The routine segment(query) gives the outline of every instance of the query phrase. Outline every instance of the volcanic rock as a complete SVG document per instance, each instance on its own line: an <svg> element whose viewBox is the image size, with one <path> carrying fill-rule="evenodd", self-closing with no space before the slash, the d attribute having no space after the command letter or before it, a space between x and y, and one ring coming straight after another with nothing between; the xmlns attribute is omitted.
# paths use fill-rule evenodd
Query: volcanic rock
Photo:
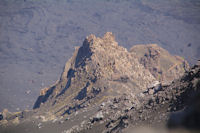
<svg viewBox="0 0 200 133"><path fill-rule="evenodd" d="M164 49L160 47L156 44L150 44L146 45L137 45L133 46L130 50L130 52L136 53L137 58L138 56L139 61L145 68L149 70L154 77L159 81L170 82L174 80L175 79L177 79L183 75L185 71L186 71L189 69L189 65L186 60L179 56L174 56Z"/></svg>
<svg viewBox="0 0 200 133"><path fill-rule="evenodd" d="M34 110L11 113L6 109L1 114L2 118L0 125L4 125L9 126L9 124L16 125L20 130L22 126L31 132L25 125L28 125L36 131L53 132L113 132L122 132L138 126L159 126L164 127L171 113L184 110L186 108L190 107L188 101L194 94L199 92L199 67L198 65L186 72L182 78L178 79L189 66L185 60L179 59L180 57L168 55L170 54L156 45L134 46L129 53L125 48L118 45L113 34L110 31L101 38L91 35L86 38L81 47L76 47L73 55L66 64L59 80L54 84L41 90L40 95L35 103ZM181 117L179 121L184 120L184 122L189 120L193 123L195 119L187 119L197 117L189 113L198 111L198 104L194 104L186 113L185 117ZM140 54L138 47L143 47L146 53ZM8 132L16 131L15 128L3 128ZM154 67L158 67L159 71L154 71ZM170 125L180 125L180 123L173 123ZM171 84L167 83L173 80ZM181 124L185 126L186 124Z"/></svg>
<svg viewBox="0 0 200 133"><path fill-rule="evenodd" d="M155 94L151 95L147 95L143 99L143 103L138 109L129 111L123 115L127 117L128 122L129 126L127 129L120 125L120 121L121 121L120 117L112 124L116 126L103 130L109 132L125 132L138 125L144 127L149 125L153 126L159 126L161 127L168 123L168 127L173 129L176 128L182 128L186 129L190 131L199 132L200 114L200 106L199 102L200 94L200 66L196 65L193 67L180 78L176 80L174 80L172 84L166 86ZM109 120L113 122L113 119ZM169 116L171 117L166 117Z"/></svg>
<svg viewBox="0 0 200 133"><path fill-rule="evenodd" d="M111 32L107 32L102 38L97 37L93 35L88 36L84 41L82 46L76 48L74 54L70 60L66 64L60 79L59 81L50 87L43 89L40 94L34 106L34 109L39 108L38 111L44 112L50 110L57 115L71 114L73 112L89 104L90 106L95 103L100 103L109 98L115 96L120 95L124 93L130 94L131 93L135 95L146 90L147 86L152 83L155 79L150 72L143 67L138 61L137 56L129 52L124 48L118 45L118 44L115 40L114 36Z"/></svg>

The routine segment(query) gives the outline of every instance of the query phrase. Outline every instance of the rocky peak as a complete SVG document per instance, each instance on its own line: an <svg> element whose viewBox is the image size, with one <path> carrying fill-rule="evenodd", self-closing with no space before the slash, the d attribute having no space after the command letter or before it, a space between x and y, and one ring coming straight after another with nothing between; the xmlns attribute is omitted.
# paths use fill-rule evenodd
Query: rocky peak
<svg viewBox="0 0 200 133"><path fill-rule="evenodd" d="M35 103L34 108L39 113L50 112L54 116L62 116L69 115L83 108L89 108L93 106L97 106L104 102L107 102L117 97L126 96L126 97L122 99L126 99L129 95L135 107L140 106L143 100L141 100L143 96L142 94L146 91L148 87L152 85L156 92L160 90L160 82L158 82L159 76L163 76L162 80L168 79L168 72L173 79L177 73L181 73L185 70L183 66L184 65L183 60L176 56L172 56L165 50L159 47L155 44L134 46L130 52L125 48L118 45L113 34L109 32L102 37L97 37L94 35L87 36L81 47L77 47L72 57L67 61L60 79L53 85L42 90L40 95Z"/></svg>
<svg viewBox="0 0 200 133"><path fill-rule="evenodd" d="M152 83L155 79L150 72L143 67L138 61L134 54L129 52L124 48L118 45L113 34L111 32L107 32L102 38L96 37L93 35L88 36L84 41L82 46L76 49L72 57L66 64L59 82L45 90L46 94L39 96L35 104L34 108L39 108L48 109L52 111L57 111L61 113L68 112L69 114L69 108L76 108L83 104L90 102L95 104L101 101L101 102L105 100L109 97L120 95L124 93L136 95L145 90L146 90L147 86ZM63 106L67 104L66 108L60 109L62 104ZM40 107L41 103L44 106Z"/></svg>
<svg viewBox="0 0 200 133"><path fill-rule="evenodd" d="M34 121L39 122L37 126L43 130L43 121L52 124L54 129L55 124L59 122L59 128L65 126L67 130L62 132L92 132L103 125L105 126L100 129L99 132L120 132L125 128L151 122L151 125L162 123L168 119L169 111L179 111L186 107L186 103L185 99L190 99L190 96L195 96L194 94L199 93L200 82L199 78L200 66L197 64L181 78L169 84L165 85L159 81L167 81L172 80L180 76L187 68L187 62L180 57L171 55L165 50L155 44L134 46L129 52L124 48L118 45L113 34L108 31L102 38L91 35L85 38L82 47L76 47L73 56L67 61L60 79L54 84L41 90L40 95L34 105L34 110L11 113L7 110L0 112L0 125L13 125L23 124L25 121L30 122ZM191 115L191 123L196 117L189 113L199 111L199 103L193 105L194 107L190 110L188 110L189 114L184 118L188 119ZM50 125L45 128L49 131ZM199 95L197 95L197 100L199 99ZM197 128L199 123L196 123Z"/></svg>
<svg viewBox="0 0 200 133"><path fill-rule="evenodd" d="M116 46L117 48L118 44L115 40L115 36L111 33L113 32L107 32L102 38L96 37L96 36L92 34L86 37L86 39L84 41L83 46L89 46L93 48L106 47L112 46Z"/></svg>
<svg viewBox="0 0 200 133"><path fill-rule="evenodd" d="M108 41L115 42L115 37L112 32L107 32L103 37L104 40Z"/></svg>
<svg viewBox="0 0 200 133"><path fill-rule="evenodd" d="M88 45L91 44L89 45L93 44L93 42L96 38L96 36L92 34L88 36L87 36L83 43L83 45Z"/></svg>

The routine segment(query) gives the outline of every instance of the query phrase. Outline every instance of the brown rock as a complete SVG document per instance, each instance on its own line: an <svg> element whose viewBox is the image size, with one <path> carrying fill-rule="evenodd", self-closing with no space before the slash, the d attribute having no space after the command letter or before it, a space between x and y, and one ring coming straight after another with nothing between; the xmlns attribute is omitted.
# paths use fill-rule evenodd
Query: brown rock
<svg viewBox="0 0 200 133"><path fill-rule="evenodd" d="M184 74L185 71L189 69L189 65L186 60L185 60L181 57L177 56L174 56L170 54L164 49L160 47L156 44L150 44L146 45L137 45L133 46L130 50L130 52L135 53L135 54L138 58L140 63L147 69L151 72L151 73L157 80L162 81L169 82L175 79L177 79Z"/></svg>
<svg viewBox="0 0 200 133"><path fill-rule="evenodd" d="M126 48L119 46L115 39L114 35L110 32L107 32L102 38L96 37L93 35L88 36L84 41L82 46L80 48L76 48L74 54L70 60L66 64L62 74L60 80L52 86L48 88L43 89L35 104L34 108L40 107L39 111L51 110L51 112L56 112L57 115L68 113L72 113L78 109L81 105L81 103L87 104L89 103L91 107L95 103L100 103L113 96L124 94L128 94L132 93L136 95L146 90L147 86L155 80L151 73L147 70L139 63L137 58L131 53L126 50ZM61 108L67 104L69 107L67 108ZM44 103L41 107L39 106Z"/></svg>

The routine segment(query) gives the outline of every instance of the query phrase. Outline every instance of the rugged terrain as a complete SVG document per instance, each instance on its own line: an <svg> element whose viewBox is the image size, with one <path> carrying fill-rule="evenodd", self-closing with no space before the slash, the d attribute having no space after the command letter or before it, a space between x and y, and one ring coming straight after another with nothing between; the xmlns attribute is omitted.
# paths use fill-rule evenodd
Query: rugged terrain
<svg viewBox="0 0 200 133"><path fill-rule="evenodd" d="M156 80L148 70L143 67L135 56L135 53L129 53L124 47L119 46L111 32L107 32L102 38L96 37L93 35L88 36L85 40L80 48L76 48L74 54L70 60L66 64L63 72L59 81L54 85L48 88L41 90L41 94L35 104L33 109L40 107L39 110L44 109L53 111L58 114L69 114L72 112L84 107L89 103L94 104L100 103L109 98L120 95L123 93L128 94L132 94L134 98L135 95L145 90L152 82ZM137 101L137 99L134 100Z"/></svg>
<svg viewBox="0 0 200 133"><path fill-rule="evenodd" d="M200 77L200 65L196 65L189 70L188 63L180 57L170 55L168 52L156 45L142 45L144 51L139 55L138 50L140 46L136 46L131 48L130 52L125 48L118 45L112 32L108 32L101 38L92 35L88 36L80 47L76 47L74 54L66 63L62 74L59 80L54 84L49 87L42 89L38 98L35 103L33 110L28 110L12 113L5 109L0 116L0 132L28 132L32 133L39 132L61 133L80 132L86 133L99 132L128 132L143 127L149 127L161 130L166 129L162 132L168 132L167 128L182 127L185 132L190 132L191 130L199 130L199 103L194 100L199 99ZM162 77L161 81L157 76L158 72L150 71L157 65L162 72L158 74ZM162 63L162 59L166 59L169 66L165 67ZM161 55L156 53L162 52ZM143 60L146 62L141 62Z"/></svg>
<svg viewBox="0 0 200 133"><path fill-rule="evenodd" d="M159 0L0 0L0 88L0 111L6 108L12 111L16 111L20 109L31 109L37 97L40 89L54 83L60 76L66 61L72 56L75 46L80 46L86 36L92 33L98 36L102 36L106 31L111 31L115 34L117 41L122 46L128 49L137 44L144 44L155 43L159 46L169 51L169 53L178 55L185 58L191 64L195 64L200 55L200 7L200 0L167 0L163 1Z"/></svg>
<svg viewBox="0 0 200 133"><path fill-rule="evenodd" d="M189 69L189 65L182 57L178 56L174 56L164 49L160 47L156 44L150 44L148 45L137 45L133 46L130 50L130 52L134 52L139 59L139 62L144 65L145 68L149 70L154 77L159 81L170 82L175 79L179 78L185 71Z"/></svg>

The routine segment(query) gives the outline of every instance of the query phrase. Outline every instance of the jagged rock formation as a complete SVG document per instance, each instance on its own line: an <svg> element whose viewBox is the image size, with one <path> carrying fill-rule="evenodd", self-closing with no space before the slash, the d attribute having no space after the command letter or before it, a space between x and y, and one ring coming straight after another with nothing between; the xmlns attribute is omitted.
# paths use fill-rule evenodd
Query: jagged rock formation
<svg viewBox="0 0 200 133"><path fill-rule="evenodd" d="M106 122L105 127L101 132L113 132L111 133L120 132L129 132L139 126L142 127L164 127L167 123L169 128L185 128L191 130L188 132L199 132L200 114L200 106L199 102L200 92L200 65L195 65L179 79L174 81L171 85L163 86L161 90L156 93L152 94L147 94L149 93L143 92L144 96L142 99L142 105L138 108L133 108L127 111L121 108L125 106L119 106L128 100L123 98L119 99L116 106L116 102L111 103L116 107L120 107L123 111L119 112L118 117L109 117L109 120ZM99 123L92 127L95 128L101 125L100 123ZM90 132L93 129L89 129ZM170 113L172 115L169 117ZM113 114L117 114L117 112ZM179 132L181 131L176 131Z"/></svg>
<svg viewBox="0 0 200 133"><path fill-rule="evenodd" d="M76 48L73 56L66 64L59 80L54 85L45 88L41 90L40 95L35 103L33 110L14 113L10 113L5 110L0 116L0 125L20 125L16 127L21 131L20 129L24 128L31 133L34 132L59 132L63 133L76 132L82 133L105 132L125 132L139 126L164 126L167 122L169 113L182 110L188 106L186 101L195 93L199 93L199 73L200 66L197 65L185 74L182 78L175 80L170 84L161 84L159 81L163 82L178 78L189 67L186 61L181 59L179 61L179 57L169 55L169 53L156 45L138 46L132 48L130 52L118 45L112 33L108 32L101 38L96 37L93 35L88 36L84 41L82 46ZM176 66L169 69L161 62L168 59L169 64ZM137 47L143 47L143 50L148 49L148 54L139 54L138 51L140 51ZM15 127L10 129L7 128L3 131L10 132L17 131ZM159 73L161 71L152 71L154 67L159 68L164 73ZM142 60L149 65L142 64ZM176 60L180 65L175 64ZM29 127L35 130L28 130ZM159 74L163 78L158 78ZM168 70L171 73L167 74ZM195 104L195 107L200 106Z"/></svg>
<svg viewBox="0 0 200 133"><path fill-rule="evenodd" d="M40 107L39 111L40 110L50 110L58 115L69 114L74 111L84 107L89 103L97 103L102 102L109 97L121 95L122 93L131 94L135 96L146 89L148 85L152 83L155 79L150 72L143 67L138 61L134 53L130 53L124 48L118 45L112 33L108 32L104 36L103 38L99 38L92 35L88 36L85 40L80 48L76 48L73 56L66 64L63 72L59 81L54 85L41 91L41 94L35 104L34 109ZM137 102L137 100L134 101Z"/></svg>
<svg viewBox="0 0 200 133"><path fill-rule="evenodd" d="M134 52L139 59L139 62L147 69L148 69L155 78L160 81L170 82L174 80L175 79L177 79L184 74L184 72L188 70L189 69L189 65L186 60L179 56L174 56L170 54L169 53L169 52L164 49L160 47L156 44L151 44L147 45L137 45L133 46L130 50L130 52Z"/></svg>

